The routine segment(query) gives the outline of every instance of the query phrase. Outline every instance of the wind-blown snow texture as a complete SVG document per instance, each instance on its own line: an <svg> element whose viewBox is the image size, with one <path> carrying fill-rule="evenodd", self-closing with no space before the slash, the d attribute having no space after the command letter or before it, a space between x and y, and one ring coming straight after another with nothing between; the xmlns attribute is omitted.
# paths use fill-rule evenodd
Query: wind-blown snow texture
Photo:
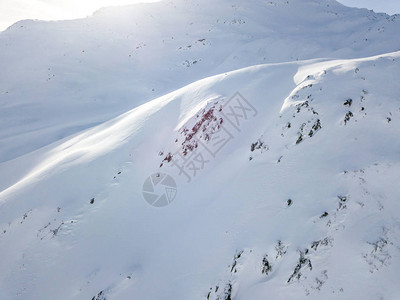
<svg viewBox="0 0 400 300"><path fill-rule="evenodd" d="M181 0L104 9L87 19L59 22L21 21L0 34L0 255L0 299L366 299L400 299L398 280L400 273L400 185L400 90L397 77L400 73L400 17L346 7L332 0L246 1L185 1ZM142 187L148 176L167 172L177 183L177 195L169 205L162 208L150 206L143 198Z"/></svg>

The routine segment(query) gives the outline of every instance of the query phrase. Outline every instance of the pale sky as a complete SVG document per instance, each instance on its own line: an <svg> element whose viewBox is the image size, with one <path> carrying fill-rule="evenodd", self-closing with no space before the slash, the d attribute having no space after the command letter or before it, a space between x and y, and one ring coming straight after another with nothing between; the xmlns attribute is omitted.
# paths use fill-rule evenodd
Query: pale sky
<svg viewBox="0 0 400 300"><path fill-rule="evenodd" d="M390 15L396 14L400 14L400 0L336 0L339 2L347 6L356 7L360 7L365 8L372 9L376 12L384 12Z"/></svg>
<svg viewBox="0 0 400 300"><path fill-rule="evenodd" d="M159 0L0 0L0 32L17 21L24 19L59 20L81 18L90 15L99 8L106 6L111 6L131 4L141 2L156 2ZM361 7L375 10L377 12L384 12L391 14L400 13L400 0L340 0L338 1L348 6Z"/></svg>

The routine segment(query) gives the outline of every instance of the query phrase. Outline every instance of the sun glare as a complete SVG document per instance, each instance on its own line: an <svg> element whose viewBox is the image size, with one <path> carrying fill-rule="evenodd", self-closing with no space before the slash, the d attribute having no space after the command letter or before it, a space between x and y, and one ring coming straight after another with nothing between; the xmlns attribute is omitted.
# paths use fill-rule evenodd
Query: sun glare
<svg viewBox="0 0 400 300"><path fill-rule="evenodd" d="M158 2L160 0L71 0L67 1L61 0L0 0L0 32L19 20L28 19L51 20L63 20L81 18L91 15L97 10L103 7L125 5L140 3Z"/></svg>

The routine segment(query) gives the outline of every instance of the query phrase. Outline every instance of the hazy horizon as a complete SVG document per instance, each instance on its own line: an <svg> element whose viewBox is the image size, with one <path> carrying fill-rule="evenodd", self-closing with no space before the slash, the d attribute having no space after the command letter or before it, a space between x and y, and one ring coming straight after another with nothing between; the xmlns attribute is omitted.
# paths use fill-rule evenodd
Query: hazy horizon
<svg viewBox="0 0 400 300"><path fill-rule="evenodd" d="M98 1L92 0L86 0L82 1L76 0L72 0L67 2L59 0L0 0L0 31L4 30L16 22L26 19L51 20L64 20L82 18L89 16L102 7L124 5L149 2L157 2L160 0L102 0ZM384 12L392 15L400 12L400 2L393 0L384 1L376 0L338 0L338 2L348 6L372 9L376 12Z"/></svg>

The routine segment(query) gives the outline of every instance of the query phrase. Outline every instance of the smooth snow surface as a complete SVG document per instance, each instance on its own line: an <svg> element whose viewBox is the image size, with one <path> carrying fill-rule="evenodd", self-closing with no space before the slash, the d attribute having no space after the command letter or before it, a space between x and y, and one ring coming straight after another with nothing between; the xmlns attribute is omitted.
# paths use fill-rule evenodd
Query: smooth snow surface
<svg viewBox="0 0 400 300"><path fill-rule="evenodd" d="M397 77L400 73L400 23L398 17L345 7L333 0L249 1L188 1L180 0L105 9L87 19L58 22L21 21L0 34L0 261L0 299L275 299L400 299L399 279L400 269L400 185L400 90ZM158 207L149 205L148 199L165 191L169 205ZM143 185L150 176L155 190L151 193L152 184Z"/></svg>

